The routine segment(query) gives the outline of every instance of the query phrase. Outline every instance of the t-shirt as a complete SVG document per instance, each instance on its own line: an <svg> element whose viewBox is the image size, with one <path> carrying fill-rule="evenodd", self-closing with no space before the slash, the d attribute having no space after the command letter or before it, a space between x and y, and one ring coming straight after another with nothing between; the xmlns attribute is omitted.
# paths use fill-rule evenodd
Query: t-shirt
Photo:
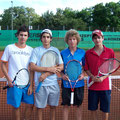
<svg viewBox="0 0 120 120"><path fill-rule="evenodd" d="M38 66L40 66L40 61L42 56L46 51L51 50L55 51L58 55L59 57L59 64L63 64L63 63L60 53L58 49L52 46L51 47L47 49L42 46L35 48L32 53L32 55L30 61L31 62L37 65ZM57 79L57 75L55 74L53 74L49 76L42 82L42 86L49 86L53 85L58 84ZM41 72L35 72L35 77L34 78L35 82L35 86L37 86L39 83L39 81L38 81L41 75Z"/></svg>
<svg viewBox="0 0 120 120"><path fill-rule="evenodd" d="M98 69L99 67L106 59L113 58L115 57L114 52L113 50L104 46L104 50L99 57L98 55L94 50L94 48L91 49L86 52L85 61L85 70L89 70L94 76L97 76L98 74ZM102 81L104 82L95 82L92 86L91 85L89 89L92 90L110 90L111 88L111 81L107 76L107 78ZM91 81L91 77L88 82L90 83Z"/></svg>
<svg viewBox="0 0 120 120"><path fill-rule="evenodd" d="M74 55L72 55L70 49L68 48L66 49L61 51L61 55L64 63L64 72L65 74L65 69L66 65L69 61L74 59L80 62L82 65L83 67L85 64L85 51L83 49L77 48L77 49L74 53ZM79 80L75 86L75 88L84 86L84 80L80 80L80 82ZM70 81L63 80L63 86L66 88L71 88L69 82ZM73 81L72 83L71 83L73 87L74 85Z"/></svg>
<svg viewBox="0 0 120 120"><path fill-rule="evenodd" d="M20 48L15 45L15 44L11 44L7 46L6 47L2 56L1 59L3 62L8 62L8 74L12 80L13 80L16 74L20 69L24 68L28 68L28 66L30 58L33 48L27 45L23 48Z"/></svg>

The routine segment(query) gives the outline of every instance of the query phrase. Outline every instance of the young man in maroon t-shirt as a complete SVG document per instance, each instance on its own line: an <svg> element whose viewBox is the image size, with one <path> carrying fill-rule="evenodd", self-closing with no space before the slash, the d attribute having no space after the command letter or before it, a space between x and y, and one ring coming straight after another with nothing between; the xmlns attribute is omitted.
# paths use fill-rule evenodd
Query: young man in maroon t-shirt
<svg viewBox="0 0 120 120"><path fill-rule="evenodd" d="M89 77L89 84L92 81L94 81L94 84L89 87L88 94L88 110L91 110L91 112L93 119L91 120L96 120L97 118L97 113L98 105L100 102L100 109L102 112L102 120L108 120L108 115L110 111L111 92L111 81L108 76L104 76L99 78L97 78L98 73L98 69L99 67L106 59L113 58L115 57L114 52L113 50L104 46L103 43L104 38L103 33L99 30L94 30L92 33L92 40L94 43L94 47L86 52L85 61L85 70L87 74Z"/></svg>

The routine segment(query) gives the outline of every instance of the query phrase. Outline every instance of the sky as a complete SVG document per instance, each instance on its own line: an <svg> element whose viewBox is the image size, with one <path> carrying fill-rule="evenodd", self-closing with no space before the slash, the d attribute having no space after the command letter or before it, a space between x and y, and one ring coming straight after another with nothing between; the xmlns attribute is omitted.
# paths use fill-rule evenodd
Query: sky
<svg viewBox="0 0 120 120"><path fill-rule="evenodd" d="M41 15L47 11L48 10L54 12L52 13L56 13L56 8L60 8L64 10L67 7L72 8L74 10L82 11L80 10L91 7L96 5L97 4L101 3L105 4L110 2L114 2L116 3L120 1L118 0L0 0L0 14L2 14L4 10L9 8L13 5L13 7L21 6L28 7L35 9L35 12L40 15ZM11 1L13 1L13 4L12 3Z"/></svg>

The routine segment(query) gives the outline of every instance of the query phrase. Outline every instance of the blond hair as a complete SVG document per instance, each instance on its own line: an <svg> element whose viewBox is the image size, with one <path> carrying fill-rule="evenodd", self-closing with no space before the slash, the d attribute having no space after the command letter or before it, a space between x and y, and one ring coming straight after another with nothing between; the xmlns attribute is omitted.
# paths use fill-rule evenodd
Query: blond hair
<svg viewBox="0 0 120 120"><path fill-rule="evenodd" d="M79 43L81 39L79 34L76 30L72 29L70 29L66 34L64 39L67 44L68 44L68 40L70 36L71 37L75 36L77 40L77 45Z"/></svg>

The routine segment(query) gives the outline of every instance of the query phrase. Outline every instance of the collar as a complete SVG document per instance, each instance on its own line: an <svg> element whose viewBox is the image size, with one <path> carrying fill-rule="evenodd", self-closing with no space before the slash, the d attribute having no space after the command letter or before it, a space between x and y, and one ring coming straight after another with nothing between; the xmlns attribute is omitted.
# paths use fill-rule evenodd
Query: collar
<svg viewBox="0 0 120 120"><path fill-rule="evenodd" d="M25 47L17 45L17 43L15 43L15 46L19 48L25 48L26 46L27 45L23 46Z"/></svg>
<svg viewBox="0 0 120 120"><path fill-rule="evenodd" d="M89 51L93 53L96 52L94 50L95 46ZM105 52L107 48L105 47L107 46L103 45L104 49L103 51Z"/></svg>

